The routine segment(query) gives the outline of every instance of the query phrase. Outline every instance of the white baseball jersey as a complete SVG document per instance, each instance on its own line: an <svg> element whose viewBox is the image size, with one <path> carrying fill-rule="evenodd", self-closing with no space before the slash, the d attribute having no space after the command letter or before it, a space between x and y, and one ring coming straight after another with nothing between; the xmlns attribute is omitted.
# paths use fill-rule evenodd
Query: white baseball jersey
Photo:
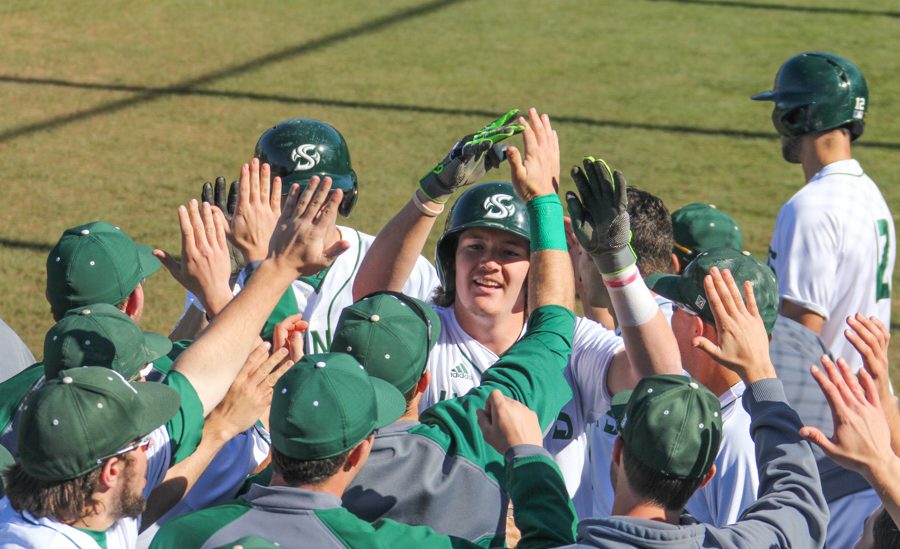
<svg viewBox="0 0 900 549"><path fill-rule="evenodd" d="M608 408L610 399L606 386L606 372L613 356L624 348L622 339L599 324L586 318L577 317L574 330L573 351L564 373L573 393L573 399L564 406L555 423L545 435L544 444L560 468L579 517L590 516L592 494L587 457L586 426L603 416ZM452 307L432 306L442 320L442 334L429 356L428 368L432 376L431 382L420 403L420 410L424 410L438 401L463 395L480 384L483 372L498 360L498 356L464 331L457 321Z"/></svg>
<svg viewBox="0 0 900 549"><path fill-rule="evenodd" d="M826 320L820 335L835 357L842 357L856 370L862 365L861 358L843 335L846 317L859 312L867 316L877 316L886 326L890 325L891 282L896 253L895 230L891 214L877 186L864 172L856 160L844 160L829 164L812 177L779 211L769 251L768 263L775 271L782 300L787 300L823 316Z"/></svg>
<svg viewBox="0 0 900 549"><path fill-rule="evenodd" d="M745 389L743 382L739 382L719 397L723 424L722 442L716 461L716 474L706 486L696 491L687 504L686 509L700 522L722 527L736 522L743 510L756 500L759 483L754 444L750 434L750 416L742 406L741 397ZM590 429L590 455L594 493L593 512L594 517L607 517L611 515L614 498L614 490L610 478L610 468L613 445L617 436L615 420L608 414Z"/></svg>
<svg viewBox="0 0 900 549"><path fill-rule="evenodd" d="M352 288L362 260L374 241L374 237L348 227L338 226L342 238L350 243L350 247L336 259L328 269L317 288L299 279L292 283L293 294L296 301L297 310L310 325L305 337L305 350L306 354L328 352L341 310L353 303ZM428 302L439 282L435 269L425 258L420 256L402 291L405 294ZM191 305L203 310L200 304L192 294L188 292L185 313ZM238 293L245 281L243 272L237 282L234 292Z"/></svg>

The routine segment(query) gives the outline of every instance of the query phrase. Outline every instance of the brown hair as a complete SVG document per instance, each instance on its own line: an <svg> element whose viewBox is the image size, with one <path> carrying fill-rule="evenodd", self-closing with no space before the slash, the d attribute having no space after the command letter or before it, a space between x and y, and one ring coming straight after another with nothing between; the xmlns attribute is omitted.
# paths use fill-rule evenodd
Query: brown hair
<svg viewBox="0 0 900 549"><path fill-rule="evenodd" d="M91 513L99 502L93 498L101 472L100 467L84 475L64 481L44 481L31 476L17 463L8 469L5 475L5 492L13 508L17 511L26 511L37 518L49 517L62 522L72 522Z"/></svg>
<svg viewBox="0 0 900 549"><path fill-rule="evenodd" d="M273 445L271 449L273 470L283 478L287 484L292 486L305 485L316 485L335 475L348 458L350 451L345 452L336 456L317 460L299 460L288 456L280 452Z"/></svg>

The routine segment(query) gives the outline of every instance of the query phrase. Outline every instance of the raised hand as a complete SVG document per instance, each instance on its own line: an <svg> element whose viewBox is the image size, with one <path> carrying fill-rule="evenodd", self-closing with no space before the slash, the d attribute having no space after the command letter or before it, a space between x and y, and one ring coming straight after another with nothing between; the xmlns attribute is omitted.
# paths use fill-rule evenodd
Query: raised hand
<svg viewBox="0 0 900 549"><path fill-rule="evenodd" d="M231 238L246 262L264 259L269 251L269 242L281 213L282 190L280 177L276 177L270 182L270 168L268 164L261 164L255 157L250 163L242 166L236 204L231 222Z"/></svg>
<svg viewBox="0 0 900 549"><path fill-rule="evenodd" d="M477 410L477 420L483 434L485 441L501 454L505 454L508 449L514 446L524 444L540 446L542 442L542 433L537 416L533 411L523 404L511 398L505 396L498 390L493 390L485 403L485 408Z"/></svg>
<svg viewBox="0 0 900 549"><path fill-rule="evenodd" d="M584 157L582 167L573 167L571 173L580 197L572 192L566 192L566 199L574 233L582 247L591 257L601 273L606 275L618 273L636 263L637 258L630 245L631 236L629 215L627 211L627 184L623 174L618 171L613 172L606 162L592 157Z"/></svg>
<svg viewBox="0 0 900 549"><path fill-rule="evenodd" d="M332 180L329 176L321 180L315 175L301 193L299 185L295 184L291 188L269 244L268 256L275 264L295 271L298 276L315 274L331 264L335 258L349 248L349 243L344 240L329 241L334 235L336 217L343 194L340 190L331 191Z"/></svg>
<svg viewBox="0 0 900 549"><path fill-rule="evenodd" d="M226 195L225 189L226 181L225 177L219 175L215 180L215 186L207 180L203 185L201 192L201 202L208 203L221 211L224 215L229 224L229 233L230 231L230 224L236 207L237 197L237 181L233 181L230 186ZM230 238L228 244L229 254L231 262L232 277L230 281L232 285L237 276L243 268L245 264L242 252L235 247Z"/></svg>
<svg viewBox="0 0 900 549"><path fill-rule="evenodd" d="M720 271L714 266L704 280L704 286L716 324L717 344L702 336L694 338L692 345L701 349L722 365L736 372L747 385L761 379L777 377L769 356L768 336L762 319L757 308L752 283L748 281L744 283L745 304L737 285L729 270Z"/></svg>
<svg viewBox="0 0 900 549"><path fill-rule="evenodd" d="M250 354L224 398L205 421L213 423L222 430L229 439L245 431L254 425L257 420L264 417L271 403L274 385L290 368L295 362L288 357L288 350L284 348L274 350L269 354L270 345L266 342L261 342Z"/></svg>
<svg viewBox="0 0 900 549"><path fill-rule="evenodd" d="M860 370L858 380L845 361L839 361L837 366L826 356L822 358L823 371L813 366L810 371L827 399L832 412L834 427L832 438L828 438L818 428L807 426L802 428L799 434L821 447L829 457L842 466L855 471L871 482L879 467L892 463L896 458L891 447L889 427L882 408L875 383L868 371Z"/></svg>
<svg viewBox="0 0 900 549"><path fill-rule="evenodd" d="M427 174L420 181L420 189L427 199L440 204L445 203L455 190L461 187L475 183L489 170L498 166L505 158L504 149L498 143L524 130L523 126L511 122L518 114L519 110L513 109L474 133L461 138L441 161Z"/></svg>
<svg viewBox="0 0 900 549"><path fill-rule="evenodd" d="M304 356L304 342L303 335L308 328L309 323L301 319L303 315L298 313L285 318L275 326L273 333L273 348L276 350L284 348L288 350L292 361L297 362Z"/></svg>
<svg viewBox="0 0 900 549"><path fill-rule="evenodd" d="M227 223L222 212L206 203L198 204L197 200L191 200L187 207L181 206L177 209L182 239L182 252L179 260L165 250L155 249L153 253L177 281L186 289L196 295L210 315L217 314L232 298L229 281L231 273L231 264L228 251L226 232Z"/></svg>
<svg viewBox="0 0 900 549"><path fill-rule="evenodd" d="M554 177L558 178L559 170L559 149L557 132L551 126L549 116L545 114L539 115L535 108L530 108L528 114L528 120L520 116L519 121L523 128L524 156L514 145L507 148L507 155L510 166L512 182L517 192L526 203L535 197L556 193L559 181L554 181Z"/></svg>

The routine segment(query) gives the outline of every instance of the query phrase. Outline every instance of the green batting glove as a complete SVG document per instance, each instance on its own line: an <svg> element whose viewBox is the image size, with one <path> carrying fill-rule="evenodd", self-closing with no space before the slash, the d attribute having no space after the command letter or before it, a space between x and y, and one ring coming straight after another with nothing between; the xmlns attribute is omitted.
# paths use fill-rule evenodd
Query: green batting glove
<svg viewBox="0 0 900 549"><path fill-rule="evenodd" d="M605 161L586 156L583 160L584 169L574 166L571 175L576 185L580 198L570 191L565 194L575 236L603 275L613 275L635 264L637 257L630 245L631 236L629 215L627 211L627 184L621 172L617 171L613 172Z"/></svg>
<svg viewBox="0 0 900 549"><path fill-rule="evenodd" d="M420 179L420 189L431 201L444 204L456 189L475 183L489 170L498 166L505 160L505 148L499 142L524 131L524 126L509 123L519 115L518 109L512 109L475 133L466 136L459 140L445 157L430 172Z"/></svg>

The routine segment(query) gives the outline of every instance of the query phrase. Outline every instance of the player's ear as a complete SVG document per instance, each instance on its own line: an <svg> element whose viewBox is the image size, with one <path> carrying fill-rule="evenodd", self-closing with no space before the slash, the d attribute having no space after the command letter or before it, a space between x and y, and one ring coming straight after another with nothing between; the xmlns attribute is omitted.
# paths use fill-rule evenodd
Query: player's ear
<svg viewBox="0 0 900 549"><path fill-rule="evenodd" d="M614 464L618 466L620 464L622 457L623 446L624 442L621 436L617 436L614 442L614 446L612 452L612 460Z"/></svg>
<svg viewBox="0 0 900 549"><path fill-rule="evenodd" d="M710 469L704 477L701 484L698 488L699 489L707 485L715 475L716 471L716 466L717 465L713 464Z"/></svg>
<svg viewBox="0 0 900 549"><path fill-rule="evenodd" d="M670 253L670 274L680 274L684 266L681 262L679 258L675 253Z"/></svg>
<svg viewBox="0 0 900 549"><path fill-rule="evenodd" d="M430 371L426 369L422 375L417 383L416 388L416 393L424 393L427 389L430 384L431 378Z"/></svg>

